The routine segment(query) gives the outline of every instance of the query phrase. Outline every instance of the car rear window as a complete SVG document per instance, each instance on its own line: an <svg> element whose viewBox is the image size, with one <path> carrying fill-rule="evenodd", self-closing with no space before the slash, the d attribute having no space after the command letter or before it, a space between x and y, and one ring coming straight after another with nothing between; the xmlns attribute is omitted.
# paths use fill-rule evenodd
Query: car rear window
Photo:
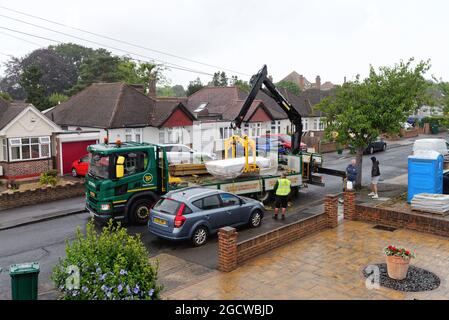
<svg viewBox="0 0 449 320"><path fill-rule="evenodd" d="M179 207L181 203L172 199L166 198L161 198L154 207L154 209L160 212L175 215L177 214Z"/></svg>

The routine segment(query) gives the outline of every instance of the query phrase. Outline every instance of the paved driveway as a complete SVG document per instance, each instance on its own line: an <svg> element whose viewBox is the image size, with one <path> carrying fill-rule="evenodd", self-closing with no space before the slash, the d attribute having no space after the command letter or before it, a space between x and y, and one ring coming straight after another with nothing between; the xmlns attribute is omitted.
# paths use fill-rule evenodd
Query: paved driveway
<svg viewBox="0 0 449 320"><path fill-rule="evenodd" d="M251 260L245 265L230 273L211 273L209 277L184 288L166 292L165 297L171 299L415 299L449 299L449 291L448 279L449 273L449 239L401 229L392 232L373 229L373 225L359 222L345 222L336 227L297 241ZM389 244L402 245L416 250L417 258L411 261L414 265L432 271L441 278L441 286L434 291L422 293L404 293L384 288L368 290L361 272L366 265L384 262L383 248Z"/></svg>

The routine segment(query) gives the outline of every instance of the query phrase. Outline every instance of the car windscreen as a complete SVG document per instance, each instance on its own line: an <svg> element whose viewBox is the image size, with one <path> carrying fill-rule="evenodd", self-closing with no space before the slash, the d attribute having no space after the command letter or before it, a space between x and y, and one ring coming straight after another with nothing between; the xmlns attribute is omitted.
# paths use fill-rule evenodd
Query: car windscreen
<svg viewBox="0 0 449 320"><path fill-rule="evenodd" d="M161 198L156 204L154 207L154 210L164 213L170 214L172 215L176 215L181 204L181 203L172 199L168 198Z"/></svg>

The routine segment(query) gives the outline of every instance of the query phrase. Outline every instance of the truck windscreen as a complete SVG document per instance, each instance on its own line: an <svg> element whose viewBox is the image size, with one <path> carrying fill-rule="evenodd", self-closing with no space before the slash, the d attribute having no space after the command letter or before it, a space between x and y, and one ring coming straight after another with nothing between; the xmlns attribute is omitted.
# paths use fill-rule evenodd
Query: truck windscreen
<svg viewBox="0 0 449 320"><path fill-rule="evenodd" d="M88 173L97 178L104 179L108 179L109 177L109 156L104 156L96 154L90 154L90 158L89 169Z"/></svg>

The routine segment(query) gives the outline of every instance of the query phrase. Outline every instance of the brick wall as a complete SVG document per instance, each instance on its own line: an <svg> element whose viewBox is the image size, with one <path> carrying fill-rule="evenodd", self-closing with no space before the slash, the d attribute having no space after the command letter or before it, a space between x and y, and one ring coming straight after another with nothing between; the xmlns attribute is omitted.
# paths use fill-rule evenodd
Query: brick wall
<svg viewBox="0 0 449 320"><path fill-rule="evenodd" d="M43 160L37 160L14 162L0 162L0 164L3 168L5 178L10 179L17 179L29 177L38 176L43 172L47 171L53 168L53 163L52 159L47 159Z"/></svg>
<svg viewBox="0 0 449 320"><path fill-rule="evenodd" d="M338 195L327 195L325 199L325 212L311 217L294 222L244 241L237 242L237 232L235 228L229 227L221 228L218 234L219 239L218 244L218 267L220 271L229 272L235 269L246 261L270 250L312 234L327 228L332 228L337 226L338 222Z"/></svg>
<svg viewBox="0 0 449 320"><path fill-rule="evenodd" d="M338 144L334 142L328 142L326 143L320 143L319 146L319 151L317 151L321 153L336 152L338 148ZM343 147L342 148L343 150Z"/></svg>
<svg viewBox="0 0 449 320"><path fill-rule="evenodd" d="M421 232L429 233L435 235L449 237L449 219L439 216L429 214L414 212L405 212L397 211L385 208L373 207L372 204L357 204L356 199L355 192L351 191L346 191L344 194L344 218L349 220L365 222L399 228L403 228Z"/></svg>
<svg viewBox="0 0 449 320"><path fill-rule="evenodd" d="M343 194L344 202L343 211L344 209L344 218L348 220L357 220L357 213L355 205L356 203L356 194L354 190L350 190L350 191L346 190Z"/></svg>
<svg viewBox="0 0 449 320"><path fill-rule="evenodd" d="M419 132L417 128L415 128L411 130L406 130L402 129L400 130L400 134L403 138L407 138L416 137L419 135Z"/></svg>
<svg viewBox="0 0 449 320"><path fill-rule="evenodd" d="M81 196L85 194L85 187L83 182L73 182L64 186L46 187L23 191L22 192L6 193L0 194L0 210L4 210L12 208L48 202Z"/></svg>
<svg viewBox="0 0 449 320"><path fill-rule="evenodd" d="M429 214L412 213L400 212L382 208L377 208L362 204L356 204L356 209L358 213L357 220L367 222L400 228L404 228L417 231L428 233L435 235L449 237L449 220Z"/></svg>

